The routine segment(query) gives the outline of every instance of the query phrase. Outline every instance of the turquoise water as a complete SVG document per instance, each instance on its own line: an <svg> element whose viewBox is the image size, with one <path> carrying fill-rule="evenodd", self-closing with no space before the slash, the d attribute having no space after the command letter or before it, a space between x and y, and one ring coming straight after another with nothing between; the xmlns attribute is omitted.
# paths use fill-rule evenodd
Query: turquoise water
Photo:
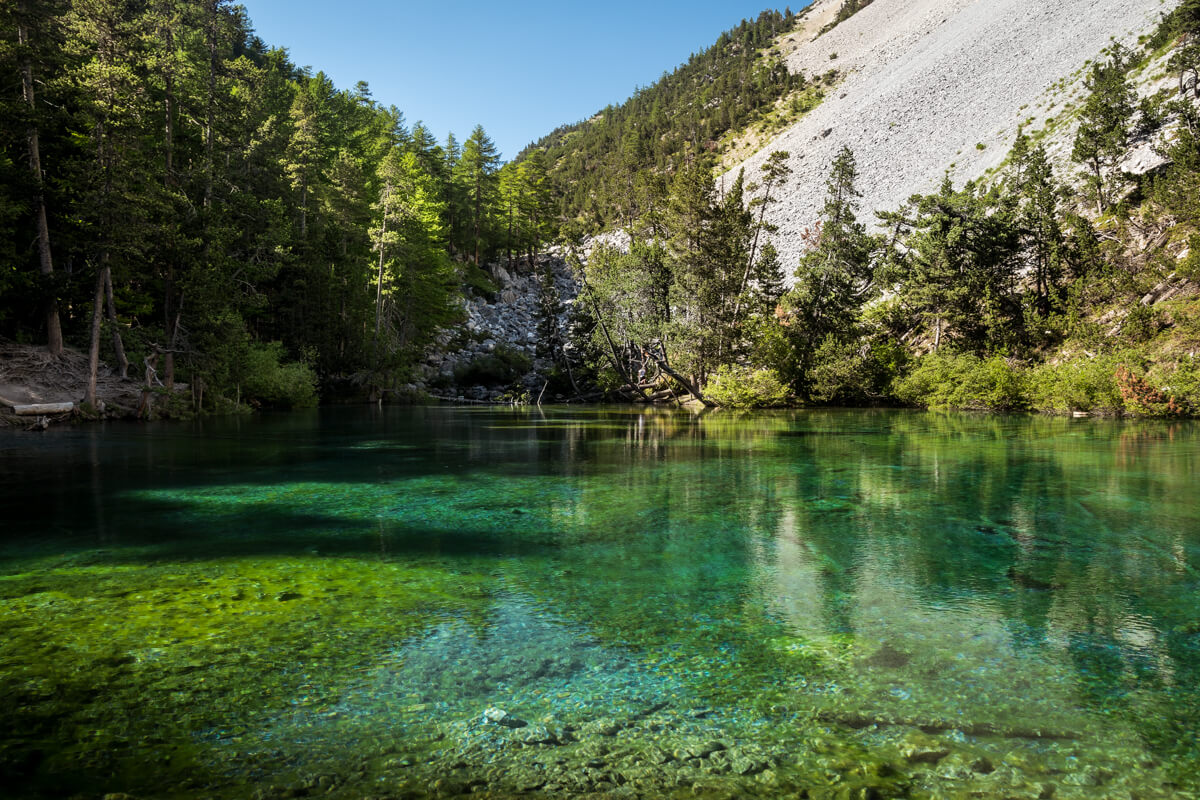
<svg viewBox="0 0 1200 800"><path fill-rule="evenodd" d="M1200 708L1200 427L1190 422L1127 422L862 411L707 414L615 408L524 409L344 409L182 425L119 425L0 436L0 795L16 797L424 797L428 796L1173 798L1199 796Z"/></svg>

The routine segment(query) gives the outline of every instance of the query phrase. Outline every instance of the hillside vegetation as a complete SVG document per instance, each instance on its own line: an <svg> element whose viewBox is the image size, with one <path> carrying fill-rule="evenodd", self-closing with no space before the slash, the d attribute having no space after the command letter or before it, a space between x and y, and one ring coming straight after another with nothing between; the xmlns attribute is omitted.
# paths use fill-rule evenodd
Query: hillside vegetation
<svg viewBox="0 0 1200 800"><path fill-rule="evenodd" d="M1200 246L1200 118L1196 104L1200 5L1190 0L1168 13L1137 54L1115 44L1087 69L1068 162L1052 159L1045 145L1019 129L1004 169L989 182L956 185L947 174L938 189L879 213L876 226L861 205L856 154L845 146L827 168L824 206L811 226L799 231L807 249L790 271L769 242L771 207L788 193L789 153L774 151L766 161L757 198L750 200L741 175L722 193L699 158L677 172L671 184L628 229L629 247L596 246L583 272L591 322L579 352L592 351L600 381L631 384L634 365L650 360L683 389L720 404L757 404L745 389L756 384L777 401L776 385L788 386L802 402L845 404L898 402L939 407L1161 415L1200 412L1200 371L1194 357L1200 346ZM1169 75L1168 87L1139 100L1131 78L1150 64ZM1131 151L1148 143L1162 156L1163 166L1136 175L1122 168Z"/></svg>
<svg viewBox="0 0 1200 800"><path fill-rule="evenodd" d="M803 75L788 70L775 40L793 30L798 17L789 11L763 11L755 20L743 20L737 27L723 33L713 45L691 56L688 61L620 104L604 108L588 120L558 128L518 156L518 162L536 151L544 154L550 186L558 201L560 218L590 232L628 221L641 210L630 202L635 175L641 182L673 173L685 158L718 152L729 137L770 116L777 131L788 120L819 103L826 82L811 82Z"/></svg>

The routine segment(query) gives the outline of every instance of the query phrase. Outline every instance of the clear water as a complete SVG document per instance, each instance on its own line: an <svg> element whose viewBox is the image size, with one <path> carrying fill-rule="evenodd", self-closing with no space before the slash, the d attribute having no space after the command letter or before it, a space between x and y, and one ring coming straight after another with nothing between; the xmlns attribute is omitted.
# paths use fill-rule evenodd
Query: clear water
<svg viewBox="0 0 1200 800"><path fill-rule="evenodd" d="M1142 423L886 412L792 412L743 416L593 408L532 410L348 409L172 426L115 425L0 437L0 795L16 797L346 797L478 796L1195 798L1200 748L1200 427L1191 422Z"/></svg>

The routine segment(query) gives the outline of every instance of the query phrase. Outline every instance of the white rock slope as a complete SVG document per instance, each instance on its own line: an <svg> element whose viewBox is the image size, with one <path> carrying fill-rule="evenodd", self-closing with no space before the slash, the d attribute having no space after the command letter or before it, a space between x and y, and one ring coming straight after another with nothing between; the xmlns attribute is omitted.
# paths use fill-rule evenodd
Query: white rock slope
<svg viewBox="0 0 1200 800"><path fill-rule="evenodd" d="M862 219L872 221L874 209L893 209L914 193L934 190L948 167L956 184L978 176L1003 161L1019 124L1033 119L1032 130L1040 127L1080 93L1084 67L1115 39L1133 45L1140 34L1149 33L1175 0L878 0L823 36L802 44L789 60L790 68L814 75L836 67L847 79L816 109L745 162L748 180L754 178L769 152L789 150L792 173L786 193L769 213L780 229L774 240L788 266L802 253L800 233L817 219L829 163L844 143L855 151L860 173ZM842 0L819 0L811 15L819 14Z"/></svg>

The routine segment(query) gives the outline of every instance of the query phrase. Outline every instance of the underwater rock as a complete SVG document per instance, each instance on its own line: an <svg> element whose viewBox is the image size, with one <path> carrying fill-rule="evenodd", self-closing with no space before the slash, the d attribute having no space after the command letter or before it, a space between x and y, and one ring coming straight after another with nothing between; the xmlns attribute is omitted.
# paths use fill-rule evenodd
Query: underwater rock
<svg viewBox="0 0 1200 800"><path fill-rule="evenodd" d="M624 726L615 720L607 718L590 722L584 725L584 732L609 737L615 736Z"/></svg>
<svg viewBox="0 0 1200 800"><path fill-rule="evenodd" d="M900 751L904 758L911 763L921 763L934 764L949 755L950 751L941 741L925 734L913 734L905 738Z"/></svg>
<svg viewBox="0 0 1200 800"><path fill-rule="evenodd" d="M896 669L904 667L910 662L911 658L909 654L896 649L885 642L874 654L865 660L867 666L890 669Z"/></svg>
<svg viewBox="0 0 1200 800"><path fill-rule="evenodd" d="M990 774L995 771L995 767L991 761L991 760L985 757L981 757L972 762L970 766L973 772L985 775Z"/></svg>
<svg viewBox="0 0 1200 800"><path fill-rule="evenodd" d="M533 725L522 731L518 740L527 745L547 744L551 745L560 743L558 735L543 725Z"/></svg>
<svg viewBox="0 0 1200 800"><path fill-rule="evenodd" d="M1071 786L1088 787L1093 787L1102 785L1105 781L1105 775L1098 769L1092 766L1087 766L1071 772L1063 778L1063 783Z"/></svg>
<svg viewBox="0 0 1200 800"><path fill-rule="evenodd" d="M746 776L754 775L765 771L768 767L767 762L742 756L733 759L731 763L731 767L734 772L739 775Z"/></svg>
<svg viewBox="0 0 1200 800"><path fill-rule="evenodd" d="M526 727L528 723L510 714L502 709L494 707L488 707L483 713L483 721L486 723L492 723L500 725L507 728L514 729Z"/></svg>
<svg viewBox="0 0 1200 800"><path fill-rule="evenodd" d="M1010 567L1006 574L1009 579L1018 587L1039 591L1047 591L1061 589L1060 585L1044 581L1028 573L1019 571L1014 567Z"/></svg>
<svg viewBox="0 0 1200 800"><path fill-rule="evenodd" d="M429 788L432 794L443 796L450 796L462 794L467 791L467 785L460 781L449 778L439 778L432 783Z"/></svg>

